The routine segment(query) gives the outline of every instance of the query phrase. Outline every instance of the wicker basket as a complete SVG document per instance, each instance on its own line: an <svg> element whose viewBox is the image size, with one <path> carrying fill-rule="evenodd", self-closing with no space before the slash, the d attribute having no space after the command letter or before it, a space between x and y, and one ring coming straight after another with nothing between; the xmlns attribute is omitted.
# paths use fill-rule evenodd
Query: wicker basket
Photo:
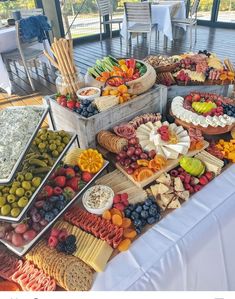
<svg viewBox="0 0 235 299"><path fill-rule="evenodd" d="M125 83L128 87L128 92L134 95L138 95L143 93L150 89L155 83L156 79L156 73L153 67L150 65L142 61L139 61L147 67L147 70L145 74L139 78L135 80L127 82ZM85 82L87 86L91 86L98 87L100 88L104 86L104 82L101 82L97 80L93 77L87 72L85 76Z"/></svg>
<svg viewBox="0 0 235 299"><path fill-rule="evenodd" d="M174 72L174 71L178 65L179 64L176 63L168 65L164 66L161 66L154 68L156 72L157 73L170 72Z"/></svg>

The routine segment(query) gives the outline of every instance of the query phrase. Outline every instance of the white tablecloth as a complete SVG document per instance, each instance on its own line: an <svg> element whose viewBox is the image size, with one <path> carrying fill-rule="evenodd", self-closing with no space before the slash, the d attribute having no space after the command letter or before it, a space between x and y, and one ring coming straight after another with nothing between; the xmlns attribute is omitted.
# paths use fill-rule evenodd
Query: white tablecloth
<svg viewBox="0 0 235 299"><path fill-rule="evenodd" d="M11 94L12 87L8 72L7 71L2 59L1 53L9 51L11 51L17 48L16 31L15 27L8 27L6 28L0 28L0 89L6 90L5 91L9 94ZM40 57L40 61L42 61L48 63L48 61L44 56ZM33 46L38 48L43 49L43 44L36 44L38 45ZM47 51L49 47L49 45L48 40L47 42L46 40Z"/></svg>
<svg viewBox="0 0 235 299"><path fill-rule="evenodd" d="M158 24L158 30L171 40L173 40L172 27L171 18L171 14L176 6L178 6L178 8L176 12L173 17L176 18L186 18L186 9L184 1L162 1L158 4L154 4L151 6L152 14L152 23L154 24ZM121 32L122 37L126 39L126 25L127 27L125 15L123 18L123 22ZM185 29L185 25L181 27Z"/></svg>
<svg viewBox="0 0 235 299"><path fill-rule="evenodd" d="M105 271L97 275L92 290L127 290L142 291L158 290L162 291L169 290L205 291L209 290L214 291L218 291L235 290L235 260L234 256L235 248L234 234L235 228L235 165L232 166L197 193L181 208L172 212L141 237L133 243L129 251L120 254L110 261Z"/></svg>

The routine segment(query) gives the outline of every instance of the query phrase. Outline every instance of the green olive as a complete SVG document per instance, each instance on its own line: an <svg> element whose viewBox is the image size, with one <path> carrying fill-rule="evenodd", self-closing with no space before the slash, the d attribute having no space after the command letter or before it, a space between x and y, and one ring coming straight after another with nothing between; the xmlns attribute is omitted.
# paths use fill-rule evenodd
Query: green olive
<svg viewBox="0 0 235 299"><path fill-rule="evenodd" d="M12 217L16 217L19 216L20 212L21 212L20 208L16 207L14 207L11 211L11 215Z"/></svg>
<svg viewBox="0 0 235 299"><path fill-rule="evenodd" d="M28 191L25 192L25 196L28 198L32 198L31 197L33 193L33 192L28 190ZM31 188L32 190L32 187Z"/></svg>
<svg viewBox="0 0 235 299"><path fill-rule="evenodd" d="M20 197L22 197L24 195L25 191L23 188L17 188L16 191L16 195Z"/></svg>
<svg viewBox="0 0 235 299"><path fill-rule="evenodd" d="M23 181L22 184L22 188L24 188L26 190L30 190L31 188L31 183L27 181Z"/></svg>
<svg viewBox="0 0 235 299"><path fill-rule="evenodd" d="M18 203L17 202L13 202L12 204L11 202L11 207L13 208L17 208L18 207Z"/></svg>
<svg viewBox="0 0 235 299"><path fill-rule="evenodd" d="M25 180L27 181L31 181L33 178L33 174L29 172L28 171L25 175Z"/></svg>
<svg viewBox="0 0 235 299"><path fill-rule="evenodd" d="M21 186L21 183L17 181L13 182L12 186L13 188L17 188Z"/></svg>
<svg viewBox="0 0 235 299"><path fill-rule="evenodd" d="M59 133L60 136L63 137L67 134L66 133L64 130L61 130Z"/></svg>
<svg viewBox="0 0 235 299"><path fill-rule="evenodd" d="M0 198L0 208L2 208L6 203L6 198L2 196Z"/></svg>
<svg viewBox="0 0 235 299"><path fill-rule="evenodd" d="M18 174L16 180L20 182L23 182L24 180L24 176L22 174Z"/></svg>
<svg viewBox="0 0 235 299"><path fill-rule="evenodd" d="M45 143L40 143L38 146L38 147L40 150L45 149L46 145Z"/></svg>
<svg viewBox="0 0 235 299"><path fill-rule="evenodd" d="M56 150L57 147L56 144L50 144L49 149L52 151Z"/></svg>
<svg viewBox="0 0 235 299"><path fill-rule="evenodd" d="M10 194L15 194L16 192L17 187L16 189L16 187L12 187L9 191Z"/></svg>
<svg viewBox="0 0 235 299"><path fill-rule="evenodd" d="M54 157L58 157L59 156L59 152L56 150L55 149L52 153L53 158Z"/></svg>
<svg viewBox="0 0 235 299"><path fill-rule="evenodd" d="M1 191L6 194L7 193L9 193L10 189L9 187L3 187L5 188Z"/></svg>
<svg viewBox="0 0 235 299"><path fill-rule="evenodd" d="M34 179L33 177L32 184L33 186L37 188L37 186L38 188L41 183L41 178L39 177L35 177Z"/></svg>
<svg viewBox="0 0 235 299"><path fill-rule="evenodd" d="M68 144L69 142L69 138L67 137L63 137L63 143Z"/></svg>
<svg viewBox="0 0 235 299"><path fill-rule="evenodd" d="M2 208L1 206L1 213L3 216L7 216L10 212L11 210L11 206L9 204L5 204Z"/></svg>
<svg viewBox="0 0 235 299"><path fill-rule="evenodd" d="M60 145L61 143L61 141L57 139L56 138L55 143L56 145Z"/></svg>
<svg viewBox="0 0 235 299"><path fill-rule="evenodd" d="M24 208L28 203L29 202L28 198L24 196L25 197L21 197L18 201L18 205L20 208Z"/></svg>
<svg viewBox="0 0 235 299"><path fill-rule="evenodd" d="M40 139L44 141L47 139L47 135L44 135L44 134L40 136Z"/></svg>
<svg viewBox="0 0 235 299"><path fill-rule="evenodd" d="M16 201L16 199L15 195L11 194L7 196L7 200L9 204L10 202L10 204Z"/></svg>
<svg viewBox="0 0 235 299"><path fill-rule="evenodd" d="M62 152L64 148L63 149L63 145L62 147L61 145L57 147L57 151L60 153Z"/></svg>

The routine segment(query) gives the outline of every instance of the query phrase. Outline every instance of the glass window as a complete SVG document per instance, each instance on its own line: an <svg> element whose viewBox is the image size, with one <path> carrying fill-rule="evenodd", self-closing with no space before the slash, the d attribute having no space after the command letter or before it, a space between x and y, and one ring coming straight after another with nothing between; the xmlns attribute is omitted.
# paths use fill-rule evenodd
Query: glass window
<svg viewBox="0 0 235 299"><path fill-rule="evenodd" d="M198 12L198 19L205 20L206 20L210 21L211 19L212 10L213 4L213 0L201 0L199 5ZM191 2L192 4L192 1Z"/></svg>
<svg viewBox="0 0 235 299"><path fill-rule="evenodd" d="M218 13L218 19L216 19L220 22L235 23L235 0L220 0L219 12Z"/></svg>
<svg viewBox="0 0 235 299"><path fill-rule="evenodd" d="M35 2L35 0L17 0L13 1L8 1L0 2L0 21L1 19L2 23L6 23L7 19L12 18L12 12L17 10L26 9L32 9L36 7Z"/></svg>

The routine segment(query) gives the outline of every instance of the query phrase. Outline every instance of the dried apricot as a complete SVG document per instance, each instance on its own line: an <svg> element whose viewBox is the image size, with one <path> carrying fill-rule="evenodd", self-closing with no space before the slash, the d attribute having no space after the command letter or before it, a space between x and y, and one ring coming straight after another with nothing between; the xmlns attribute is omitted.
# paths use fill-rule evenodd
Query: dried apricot
<svg viewBox="0 0 235 299"><path fill-rule="evenodd" d="M119 215L122 219L123 217L123 215L121 211L115 208L112 208L110 211L110 212L112 216L115 215Z"/></svg>
<svg viewBox="0 0 235 299"><path fill-rule="evenodd" d="M152 170L146 167L143 167L139 173L137 177L137 181L140 182L147 179L153 175L154 173Z"/></svg>
<svg viewBox="0 0 235 299"><path fill-rule="evenodd" d="M114 225L121 226L122 224L122 217L119 215L116 214L112 216L112 222Z"/></svg>
<svg viewBox="0 0 235 299"><path fill-rule="evenodd" d="M111 220L112 216L110 211L108 210L107 210L102 214L102 218L107 220Z"/></svg>
<svg viewBox="0 0 235 299"><path fill-rule="evenodd" d="M136 237L137 235L136 231L133 229L128 228L124 230L124 237L127 238L132 239Z"/></svg>
<svg viewBox="0 0 235 299"><path fill-rule="evenodd" d="M122 221L122 227L125 228L125 229L130 227L131 225L131 220L128 218L123 218Z"/></svg>
<svg viewBox="0 0 235 299"><path fill-rule="evenodd" d="M128 250L131 244L131 240L129 239L125 239L121 241L118 247L119 252L120 251L124 251Z"/></svg>

